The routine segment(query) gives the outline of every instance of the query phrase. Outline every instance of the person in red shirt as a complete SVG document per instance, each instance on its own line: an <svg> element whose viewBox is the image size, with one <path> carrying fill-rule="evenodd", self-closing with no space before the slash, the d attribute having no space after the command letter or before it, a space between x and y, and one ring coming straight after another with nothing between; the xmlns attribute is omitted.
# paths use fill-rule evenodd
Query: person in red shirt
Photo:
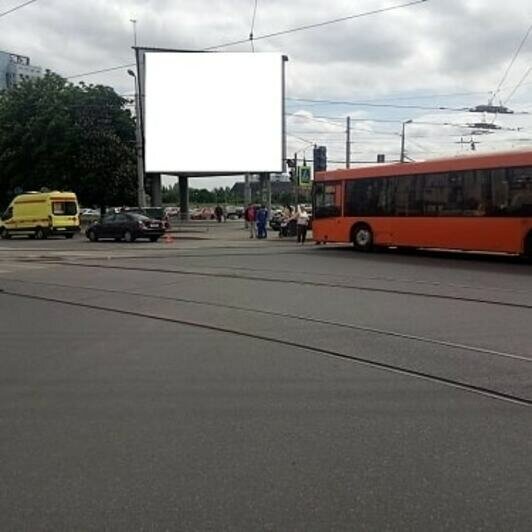
<svg viewBox="0 0 532 532"><path fill-rule="evenodd" d="M256 210L254 204L249 204L245 210L244 217L250 231L250 235L249 238L254 238L256 235Z"/></svg>

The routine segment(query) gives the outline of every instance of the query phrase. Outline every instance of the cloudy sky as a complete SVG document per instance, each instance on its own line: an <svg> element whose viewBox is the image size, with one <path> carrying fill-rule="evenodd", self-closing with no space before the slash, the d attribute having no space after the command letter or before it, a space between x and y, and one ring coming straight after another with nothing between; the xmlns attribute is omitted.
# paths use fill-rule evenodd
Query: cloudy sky
<svg viewBox="0 0 532 532"><path fill-rule="evenodd" d="M373 161L380 152L390 161L399 157L401 121L414 120L406 128L407 155L414 160L471 152L471 139L477 152L524 148L532 146L532 70L532 33L527 39L494 100L515 110L513 115L486 115L460 110L487 102L501 81L516 51L532 24L532 2L526 0L428 0L417 5L306 30L254 41L255 51L277 51L290 56L287 71L288 152L311 157L311 143L327 145L332 167L341 166L345 160L345 116L353 117L351 161ZM185 49L199 49L248 38L256 0L39 0L6 16L1 14L25 0L0 0L0 50L31 56L32 62L68 77L132 63L132 18L136 19L139 45ZM257 0L254 37L287 29L408 3L402 0ZM110 72L75 77L71 80L112 85L120 94L132 95L134 86L124 67ZM482 136L467 125L486 121L502 128ZM221 49L228 51L250 51L250 42ZM232 179L203 181L204 185L232 184Z"/></svg>

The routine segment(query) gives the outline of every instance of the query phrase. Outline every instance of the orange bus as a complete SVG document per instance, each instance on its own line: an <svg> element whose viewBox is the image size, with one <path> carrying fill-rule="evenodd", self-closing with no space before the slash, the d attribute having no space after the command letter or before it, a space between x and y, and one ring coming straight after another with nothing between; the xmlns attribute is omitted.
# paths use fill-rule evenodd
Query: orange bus
<svg viewBox="0 0 532 532"><path fill-rule="evenodd" d="M532 256L532 151L478 155L441 159L415 163L382 164L369 167L322 172L316 174L313 191L313 236L317 243L336 242L353 244L358 250L369 250L374 246L429 248L511 253Z"/></svg>

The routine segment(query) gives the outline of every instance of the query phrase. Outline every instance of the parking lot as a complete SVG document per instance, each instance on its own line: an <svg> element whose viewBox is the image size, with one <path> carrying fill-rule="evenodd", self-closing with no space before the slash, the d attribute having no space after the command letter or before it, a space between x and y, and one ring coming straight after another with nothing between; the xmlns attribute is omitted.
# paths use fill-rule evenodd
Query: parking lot
<svg viewBox="0 0 532 532"><path fill-rule="evenodd" d="M532 267L514 258L436 253L358 253L346 246L299 246L291 239L250 240L240 221L223 224L199 223L179 228L162 242L91 242L81 237L35 241L16 239L0 242L0 326L1 336L0 439L1 517L3 530L36 529L335 530L529 530L532 514L530 503L532 434Z"/></svg>

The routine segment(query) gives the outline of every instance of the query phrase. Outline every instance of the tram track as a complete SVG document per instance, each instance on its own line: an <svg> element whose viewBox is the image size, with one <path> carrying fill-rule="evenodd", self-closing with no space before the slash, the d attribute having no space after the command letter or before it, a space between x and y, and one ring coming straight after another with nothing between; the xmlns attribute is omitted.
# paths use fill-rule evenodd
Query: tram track
<svg viewBox="0 0 532 532"><path fill-rule="evenodd" d="M291 279L276 277L268 277L257 275L245 275L230 273L205 272L184 269L152 268L134 266L93 264L84 262L68 262L51 260L49 263L68 267L89 268L164 274L173 275L204 277L270 283L341 289L365 292L408 296L412 297L453 301L531 310L532 303L523 303L506 301L498 299L492 299L425 292L411 290L391 288L365 286L346 283L333 283L329 282Z"/></svg>
<svg viewBox="0 0 532 532"><path fill-rule="evenodd" d="M57 304L78 308L110 313L126 316L147 319L221 333L276 344L338 359L350 361L360 365L431 382L498 400L512 403L516 405L530 407L532 406L532 399L459 380L445 377L421 371L405 368L394 364L373 360L331 349L327 349L304 343L246 331L239 329L190 320L181 319L144 312L123 309L110 306L80 302L59 298L24 293L0 288L0 296L5 296Z"/></svg>
<svg viewBox="0 0 532 532"><path fill-rule="evenodd" d="M303 322L328 326L406 340L458 350L468 351L488 355L532 363L532 354L528 355L500 351L466 344L406 333L358 324L342 322L318 318L308 315L262 309L224 303L218 303L199 299L151 294L138 291L48 282L7 279L11 282L54 288L84 290L91 292L138 297L155 300L189 304L200 306L252 313L253 314L284 319L292 319Z"/></svg>

